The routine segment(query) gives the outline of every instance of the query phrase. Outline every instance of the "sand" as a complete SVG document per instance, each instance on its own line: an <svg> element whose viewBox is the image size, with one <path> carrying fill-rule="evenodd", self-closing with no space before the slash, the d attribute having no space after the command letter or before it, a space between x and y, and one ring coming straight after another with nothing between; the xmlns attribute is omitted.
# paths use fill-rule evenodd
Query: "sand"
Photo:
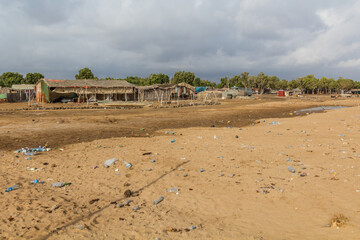
<svg viewBox="0 0 360 240"><path fill-rule="evenodd" d="M169 129L158 131L154 137L124 137L98 140L61 146L27 159L21 154L5 151L0 152L1 170L0 181L2 189L0 193L0 236L4 239L206 239L360 239L360 204L358 200L360 192L360 163L359 140L360 106L291 118L257 119L256 124L243 127ZM342 225L331 224L331 219L337 214L341 214L348 220ZM103 167L104 160L117 157L118 162L108 168ZM59 181L72 183L62 188L55 188L50 185ZM17 183L21 185L19 189L4 193L5 189ZM123 203L131 198L130 206L118 207L113 202ZM29 184L34 179L44 180L45 184ZM132 197L123 196L126 189L134 192ZM161 196L165 198L157 206L152 203ZM173 187L179 188L178 194L166 191ZM132 168L125 168L124 159L132 164ZM295 167L295 173L287 171L289 166ZM31 172L27 167L38 169ZM276 125L269 124L279 121Z"/></svg>

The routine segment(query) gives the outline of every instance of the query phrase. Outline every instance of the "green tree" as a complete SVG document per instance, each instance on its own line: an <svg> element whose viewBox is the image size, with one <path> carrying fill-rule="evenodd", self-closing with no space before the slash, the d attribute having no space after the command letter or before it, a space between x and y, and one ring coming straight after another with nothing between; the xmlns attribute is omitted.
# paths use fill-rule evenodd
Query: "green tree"
<svg viewBox="0 0 360 240"><path fill-rule="evenodd" d="M197 76L194 80L193 85L196 86L203 86L201 79L198 77Z"/></svg>
<svg viewBox="0 0 360 240"><path fill-rule="evenodd" d="M162 84L169 83L169 76L165 74L160 73L158 74L151 74L149 77L150 85L155 84Z"/></svg>
<svg viewBox="0 0 360 240"><path fill-rule="evenodd" d="M314 77L315 76L311 74L304 77L300 77L298 78L299 88L303 91L311 91L314 95L316 89L318 88L318 82L319 80Z"/></svg>
<svg viewBox="0 0 360 240"><path fill-rule="evenodd" d="M229 77L227 76L225 77L224 77L220 79L220 83L218 85L217 83L217 88L221 88L228 87L229 79Z"/></svg>
<svg viewBox="0 0 360 240"><path fill-rule="evenodd" d="M141 78L134 76L127 76L125 79L126 81L135 85L142 86L143 86L143 80Z"/></svg>
<svg viewBox="0 0 360 240"><path fill-rule="evenodd" d="M295 89L299 87L299 82L296 80L291 80L288 84L289 89Z"/></svg>
<svg viewBox="0 0 360 240"><path fill-rule="evenodd" d="M174 76L171 80L171 83L179 83L184 82L188 84L193 85L193 83L195 78L195 74L191 72L179 71L177 72L175 72Z"/></svg>
<svg viewBox="0 0 360 240"><path fill-rule="evenodd" d="M337 80L337 81L339 89L340 89L342 93L345 91L352 89L354 87L354 83L353 80L349 79L345 79L341 77Z"/></svg>
<svg viewBox="0 0 360 240"><path fill-rule="evenodd" d="M20 74L16 72L17 73L11 72L7 72L0 75L0 86L5 87L10 87L14 84L20 84L24 83L24 80L23 75Z"/></svg>
<svg viewBox="0 0 360 240"><path fill-rule="evenodd" d="M24 83L29 84L34 84L40 80L40 79L44 78L44 75L34 72L36 73L27 73L24 80Z"/></svg>
<svg viewBox="0 0 360 240"><path fill-rule="evenodd" d="M240 78L240 82L243 87L245 87L245 91L247 91L248 88L250 88L254 87L254 84L255 78L251 77L249 77L249 73L247 72L243 72L242 74L241 72Z"/></svg>
<svg viewBox="0 0 360 240"><path fill-rule="evenodd" d="M328 93L331 88L331 83L333 80L334 79L323 77L319 80L319 87L322 91L323 92L326 94L328 94Z"/></svg>
<svg viewBox="0 0 360 240"><path fill-rule="evenodd" d="M333 79L334 78L329 78L329 85L330 93L335 92L339 89L339 87L338 82Z"/></svg>
<svg viewBox="0 0 360 240"><path fill-rule="evenodd" d="M242 87L241 77L240 75L236 75L232 77L231 77L228 82L226 87L230 87L228 88L235 87Z"/></svg>
<svg viewBox="0 0 360 240"><path fill-rule="evenodd" d="M75 75L75 79L97 79L89 68L85 67L85 68L79 70L79 73Z"/></svg>
<svg viewBox="0 0 360 240"><path fill-rule="evenodd" d="M213 82L206 80L200 80L200 85L197 86L215 87L216 87L216 83L214 82ZM194 83L196 80L195 78Z"/></svg>
<svg viewBox="0 0 360 240"><path fill-rule="evenodd" d="M287 84L289 84L287 80L286 79L282 79L282 80L278 82L278 89L285 89L283 90L288 89L289 89L289 85Z"/></svg>
<svg viewBox="0 0 360 240"><path fill-rule="evenodd" d="M276 76L272 76L269 80L269 88L274 89L280 89L279 85L280 83L280 79Z"/></svg>
<svg viewBox="0 0 360 240"><path fill-rule="evenodd" d="M262 72L261 71L255 79L255 87L258 88L258 92L259 94L263 94L264 90L269 86L269 82L270 78L268 75L266 75Z"/></svg>

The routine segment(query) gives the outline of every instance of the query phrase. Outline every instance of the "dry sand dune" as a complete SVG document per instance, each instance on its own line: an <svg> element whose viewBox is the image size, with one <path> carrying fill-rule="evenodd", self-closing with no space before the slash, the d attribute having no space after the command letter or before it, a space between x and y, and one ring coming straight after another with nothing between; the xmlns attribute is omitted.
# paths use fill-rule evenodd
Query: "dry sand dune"
<svg viewBox="0 0 360 240"><path fill-rule="evenodd" d="M23 155L7 151L0 152L1 170L0 180L2 189L0 196L0 238L7 239L211 239L360 239L360 163L359 136L360 126L360 106L286 119L261 119L255 126L226 128L198 128L161 130L155 137L119 138L103 139L85 143L72 144L39 154L26 161ZM107 169L102 164L110 157L120 160ZM71 182L70 186L59 188L51 187L52 182ZM17 182L21 188L10 192L2 191ZM118 207L113 202L123 203L131 198L130 206ZM34 179L44 180L45 184L29 184ZM130 198L123 195L126 189L134 192ZM161 196L165 198L157 206L152 203ZM166 191L173 187L179 188L178 194ZM131 168L125 168L124 159L132 164ZM295 174L287 170L290 165L295 169ZM280 124L270 125L274 121L280 121ZM38 169L30 172L26 167Z"/></svg>

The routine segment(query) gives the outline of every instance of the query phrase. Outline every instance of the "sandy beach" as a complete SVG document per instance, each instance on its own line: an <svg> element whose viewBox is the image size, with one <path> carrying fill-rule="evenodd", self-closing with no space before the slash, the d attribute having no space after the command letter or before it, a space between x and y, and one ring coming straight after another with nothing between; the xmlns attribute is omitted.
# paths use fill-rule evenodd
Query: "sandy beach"
<svg viewBox="0 0 360 240"><path fill-rule="evenodd" d="M2 239L298 239L359 239L360 205L357 199L360 193L359 135L360 107L351 107L288 118L261 118L244 127L235 127L225 117L223 127L195 127L158 130L153 136L146 136L146 127L143 131L145 136L129 137L117 137L50 147L51 151L38 153L29 160L21 153L15 153L7 149L0 152L1 169L0 218L0 235ZM112 166L104 168L104 162L112 157L119 160ZM53 182L72 183L60 188L52 187ZM18 183L19 189L8 192L3 190ZM45 183L30 184L33 179L39 179ZM161 196L163 201L153 204ZM128 169L124 161L132 165ZM124 204L130 199L130 204Z"/></svg>

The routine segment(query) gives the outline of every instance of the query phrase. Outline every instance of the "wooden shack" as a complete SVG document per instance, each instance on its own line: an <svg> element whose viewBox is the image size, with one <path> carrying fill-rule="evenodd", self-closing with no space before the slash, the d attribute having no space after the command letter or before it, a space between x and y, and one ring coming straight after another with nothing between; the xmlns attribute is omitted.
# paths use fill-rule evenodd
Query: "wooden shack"
<svg viewBox="0 0 360 240"><path fill-rule="evenodd" d="M138 101L164 101L179 100L183 100L194 99L195 93L195 88L192 86L186 83L179 83L177 84L157 84L149 86L138 86L137 89L137 95Z"/></svg>
<svg viewBox="0 0 360 240"><path fill-rule="evenodd" d="M7 102L25 102L34 99L35 95L35 84L13 84L11 88L9 89L9 93L7 93Z"/></svg>
<svg viewBox="0 0 360 240"><path fill-rule="evenodd" d="M83 102L92 102L101 100L106 101L135 101L136 99L135 85L131 84L124 80L98 80L94 79L76 80L66 80L44 79L40 79L36 85L36 102L57 102L61 101L64 102L68 101Z"/></svg>

